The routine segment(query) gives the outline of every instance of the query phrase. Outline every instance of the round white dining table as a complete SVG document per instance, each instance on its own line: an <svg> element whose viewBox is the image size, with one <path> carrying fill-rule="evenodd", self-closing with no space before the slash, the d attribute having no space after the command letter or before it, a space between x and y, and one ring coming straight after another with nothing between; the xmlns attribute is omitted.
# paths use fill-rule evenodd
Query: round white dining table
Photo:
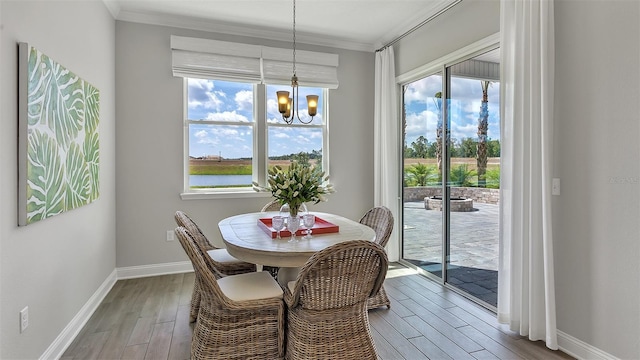
<svg viewBox="0 0 640 360"><path fill-rule="evenodd" d="M305 263L314 253L327 247L342 242L352 240L365 240L374 241L376 236L372 228L341 216L322 212L311 212L317 217L339 226L339 232L316 234L312 234L312 239L306 240L297 235L298 242L289 242L289 237L284 237L280 239L273 238L257 225L260 218L270 218L279 212L257 212L238 215L226 218L220 221L218 226L229 254L241 260L260 265L296 268L302 267Z"/></svg>

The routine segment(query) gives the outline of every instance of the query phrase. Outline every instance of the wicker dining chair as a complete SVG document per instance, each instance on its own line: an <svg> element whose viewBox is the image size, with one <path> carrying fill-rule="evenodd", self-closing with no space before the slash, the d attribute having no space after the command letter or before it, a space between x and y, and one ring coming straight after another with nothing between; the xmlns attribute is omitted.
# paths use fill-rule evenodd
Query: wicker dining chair
<svg viewBox="0 0 640 360"><path fill-rule="evenodd" d="M372 228L376 234L376 243L380 244L383 248L386 246L394 226L394 220L393 215L387 207L382 206L378 206L367 211L360 220L359 222ZM390 307L390 301L386 293L384 286L381 286L379 291L373 296L368 299L368 309L372 309L384 306Z"/></svg>
<svg viewBox="0 0 640 360"><path fill-rule="evenodd" d="M377 355L370 328L367 307L367 299L379 289L387 272L388 262L386 252L379 244L364 240L351 240L333 245L315 253L301 269L296 280L288 283L284 292L284 299L288 309L286 359L332 359L351 360L376 359Z"/></svg>
<svg viewBox="0 0 640 360"><path fill-rule="evenodd" d="M279 201L274 199L269 202L262 207L261 212L274 211L279 211L281 207L281 205Z"/></svg>
<svg viewBox="0 0 640 360"><path fill-rule="evenodd" d="M202 251L207 253L213 263L215 263L214 274L216 278L220 278L230 275L252 272L256 272L256 265L239 260L229 254L225 248L217 248L212 245L196 223L184 212L179 210L175 214L175 220L178 226L186 228L192 236ZM190 313L190 322L196 321L200 304L200 288L198 282L196 281L193 288Z"/></svg>
<svg viewBox="0 0 640 360"><path fill-rule="evenodd" d="M282 287L266 272L255 272L232 275L221 278L215 276L215 263L198 248L196 241L184 227L179 227L174 231L193 265L197 281L201 288L201 304L192 337L191 348L191 359L282 359L284 355L285 308Z"/></svg>

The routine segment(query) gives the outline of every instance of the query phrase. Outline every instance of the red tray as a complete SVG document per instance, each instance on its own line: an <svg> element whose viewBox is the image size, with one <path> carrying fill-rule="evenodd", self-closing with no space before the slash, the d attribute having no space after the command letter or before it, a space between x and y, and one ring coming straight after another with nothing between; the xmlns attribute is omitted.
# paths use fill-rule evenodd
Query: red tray
<svg viewBox="0 0 640 360"><path fill-rule="evenodd" d="M317 215L315 218L315 223L312 229L312 235L326 233L330 233L339 232L339 226L320 218ZM273 238L277 238L277 232L273 229L272 224L272 218L260 218L257 223L260 228ZM281 237L289 237L292 235L288 230L284 229L280 231ZM306 235L306 229L303 225L297 232L296 230L296 235Z"/></svg>

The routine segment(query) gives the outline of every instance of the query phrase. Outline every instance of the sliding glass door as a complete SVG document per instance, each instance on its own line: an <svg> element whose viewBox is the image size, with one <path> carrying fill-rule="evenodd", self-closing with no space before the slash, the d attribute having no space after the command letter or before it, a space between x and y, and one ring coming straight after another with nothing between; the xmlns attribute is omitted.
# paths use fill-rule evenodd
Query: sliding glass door
<svg viewBox="0 0 640 360"><path fill-rule="evenodd" d="M442 70L403 85L404 157L403 178L403 260L432 277L491 307L497 307L498 221L500 137L499 104L499 54L497 49L450 65L443 65Z"/></svg>

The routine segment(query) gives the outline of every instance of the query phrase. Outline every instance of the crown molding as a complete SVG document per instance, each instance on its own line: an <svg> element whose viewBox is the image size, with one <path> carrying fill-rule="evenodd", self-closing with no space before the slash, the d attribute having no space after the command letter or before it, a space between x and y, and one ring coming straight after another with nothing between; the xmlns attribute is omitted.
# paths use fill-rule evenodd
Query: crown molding
<svg viewBox="0 0 640 360"><path fill-rule="evenodd" d="M234 24L182 16L144 13L128 11L121 11L117 8L117 15L113 16L117 20L153 25L167 26L172 27L234 35L288 42L292 41L290 31L279 31L268 28L256 26L248 27ZM298 42L306 44L359 51L372 52L376 50L374 44L365 43L344 39L339 39L308 34L297 32L296 37Z"/></svg>

